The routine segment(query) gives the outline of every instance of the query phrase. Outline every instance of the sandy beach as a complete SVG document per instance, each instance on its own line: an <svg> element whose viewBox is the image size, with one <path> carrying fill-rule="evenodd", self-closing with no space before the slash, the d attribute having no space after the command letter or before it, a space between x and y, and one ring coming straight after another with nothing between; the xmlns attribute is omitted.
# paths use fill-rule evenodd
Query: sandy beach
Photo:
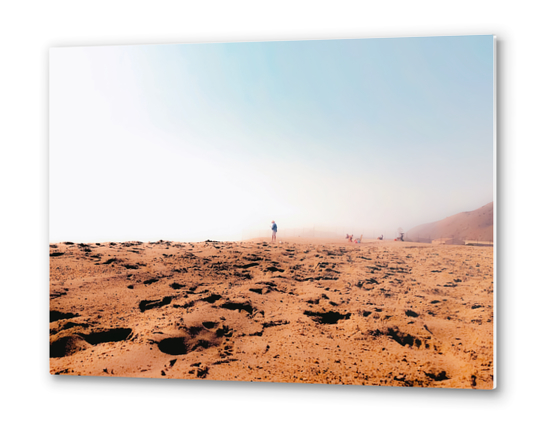
<svg viewBox="0 0 542 424"><path fill-rule="evenodd" d="M241 242L197 242L56 243L50 245L50 373L55 374L130 377L402 386L493 389L493 369L493 248L486 247L434 245L419 243L367 240L359 245L341 240L296 238L271 244L267 238Z"/></svg>

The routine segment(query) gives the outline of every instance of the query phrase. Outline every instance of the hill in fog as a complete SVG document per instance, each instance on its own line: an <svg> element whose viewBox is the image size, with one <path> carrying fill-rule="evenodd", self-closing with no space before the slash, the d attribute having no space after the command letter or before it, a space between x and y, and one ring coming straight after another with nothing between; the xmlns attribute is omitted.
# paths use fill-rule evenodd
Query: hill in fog
<svg viewBox="0 0 542 424"><path fill-rule="evenodd" d="M480 208L473 211L459 213L438 221L417 226L413 228L406 233L406 239L410 241L422 241L426 242L440 238L451 238L455 240L472 240L493 241L493 201Z"/></svg>

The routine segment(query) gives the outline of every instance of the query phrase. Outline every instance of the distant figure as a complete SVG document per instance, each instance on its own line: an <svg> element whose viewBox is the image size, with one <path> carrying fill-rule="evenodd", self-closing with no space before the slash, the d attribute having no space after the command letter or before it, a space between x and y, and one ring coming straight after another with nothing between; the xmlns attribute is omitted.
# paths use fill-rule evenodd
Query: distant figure
<svg viewBox="0 0 542 424"><path fill-rule="evenodd" d="M273 219L271 227L272 231L272 242L276 242L277 225Z"/></svg>
<svg viewBox="0 0 542 424"><path fill-rule="evenodd" d="M376 239L380 240L383 240L383 235L381 235L381 236Z"/></svg>
<svg viewBox="0 0 542 424"><path fill-rule="evenodd" d="M349 242L352 242L353 240L353 235L346 234L346 240L347 238Z"/></svg>

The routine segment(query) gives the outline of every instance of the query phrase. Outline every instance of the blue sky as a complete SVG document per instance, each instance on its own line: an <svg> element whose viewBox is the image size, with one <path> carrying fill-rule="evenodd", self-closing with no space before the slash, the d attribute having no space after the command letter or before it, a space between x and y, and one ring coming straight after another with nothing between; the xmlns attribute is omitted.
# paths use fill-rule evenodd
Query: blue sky
<svg viewBox="0 0 542 424"><path fill-rule="evenodd" d="M59 48L50 50L50 241L238 239L249 230L266 230L273 218L281 229L318 226L393 236L397 227L408 228L467 210L473 210L493 200L493 36L411 38Z"/></svg>

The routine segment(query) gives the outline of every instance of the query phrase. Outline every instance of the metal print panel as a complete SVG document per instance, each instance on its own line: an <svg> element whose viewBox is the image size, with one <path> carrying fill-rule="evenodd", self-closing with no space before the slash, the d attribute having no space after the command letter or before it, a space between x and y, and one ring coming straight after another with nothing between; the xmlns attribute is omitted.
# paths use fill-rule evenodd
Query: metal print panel
<svg viewBox="0 0 542 424"><path fill-rule="evenodd" d="M494 36L476 36L55 48L50 53L50 373L70 375L479 389L494 389L494 124Z"/></svg>

